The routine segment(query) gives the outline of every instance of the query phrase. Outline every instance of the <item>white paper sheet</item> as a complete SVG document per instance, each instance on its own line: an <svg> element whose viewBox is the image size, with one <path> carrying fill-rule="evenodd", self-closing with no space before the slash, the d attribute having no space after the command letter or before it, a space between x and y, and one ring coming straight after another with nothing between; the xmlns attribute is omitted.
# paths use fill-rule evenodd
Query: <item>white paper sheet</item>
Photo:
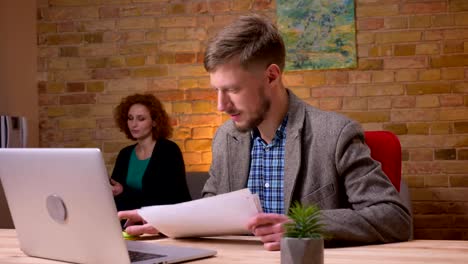
<svg viewBox="0 0 468 264"><path fill-rule="evenodd" d="M247 223L250 218L262 211L260 202L258 196L253 194L247 189L237 191L178 204L143 207L137 211L146 221L152 225L162 233L171 238L186 237L216 236L221 235L231 235L248 234L249 232L246 228Z"/></svg>

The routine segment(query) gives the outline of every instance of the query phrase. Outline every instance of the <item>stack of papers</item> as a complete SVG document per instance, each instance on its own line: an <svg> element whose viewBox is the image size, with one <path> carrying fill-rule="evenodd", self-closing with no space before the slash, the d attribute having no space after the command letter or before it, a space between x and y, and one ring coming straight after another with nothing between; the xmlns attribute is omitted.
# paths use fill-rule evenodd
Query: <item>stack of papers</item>
<svg viewBox="0 0 468 264"><path fill-rule="evenodd" d="M249 233L246 226L249 219L262 211L260 201L257 194L252 194L247 188L237 191L223 194L215 196L177 204L143 207L137 211L148 223L152 225L162 233L167 236L173 238L230 235L240 235Z"/></svg>

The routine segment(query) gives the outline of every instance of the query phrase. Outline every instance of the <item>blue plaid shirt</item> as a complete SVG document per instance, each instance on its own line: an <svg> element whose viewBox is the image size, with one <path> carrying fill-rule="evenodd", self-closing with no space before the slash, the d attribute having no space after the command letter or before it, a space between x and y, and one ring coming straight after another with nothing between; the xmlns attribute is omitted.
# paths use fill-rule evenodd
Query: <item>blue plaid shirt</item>
<svg viewBox="0 0 468 264"><path fill-rule="evenodd" d="M286 116L277 130L271 143L267 144L261 137L257 128L252 131L252 139L251 160L249 176L247 186L252 193L258 194L261 202L264 213L271 213L284 214L284 166L285 154L286 132L286 128L288 117L286 114Z"/></svg>

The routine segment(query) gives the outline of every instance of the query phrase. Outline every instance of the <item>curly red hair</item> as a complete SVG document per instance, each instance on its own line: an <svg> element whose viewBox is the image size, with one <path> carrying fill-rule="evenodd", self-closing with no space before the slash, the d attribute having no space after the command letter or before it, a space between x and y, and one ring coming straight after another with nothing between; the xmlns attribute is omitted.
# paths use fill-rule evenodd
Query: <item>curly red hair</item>
<svg viewBox="0 0 468 264"><path fill-rule="evenodd" d="M173 129L170 123L169 117L162 104L154 95L150 94L134 94L126 97L122 99L119 105L115 108L114 113L114 118L117 126L119 127L120 131L124 132L129 139L134 140L136 139L132 136L127 124L128 117L128 113L131 106L135 104L140 104L146 106L150 113L151 118L157 124L152 129L152 135L154 139L167 138L171 137Z"/></svg>

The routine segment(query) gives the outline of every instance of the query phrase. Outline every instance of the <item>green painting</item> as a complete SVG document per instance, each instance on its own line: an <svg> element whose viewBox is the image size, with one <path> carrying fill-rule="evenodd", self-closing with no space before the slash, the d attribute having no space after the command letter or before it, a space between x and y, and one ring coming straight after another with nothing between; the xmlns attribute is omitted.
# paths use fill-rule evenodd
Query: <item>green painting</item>
<svg viewBox="0 0 468 264"><path fill-rule="evenodd" d="M286 70L328 69L345 68L351 68L356 66L356 49L354 0L277 0L277 22L279 30L285 42L287 54L286 59Z"/></svg>

